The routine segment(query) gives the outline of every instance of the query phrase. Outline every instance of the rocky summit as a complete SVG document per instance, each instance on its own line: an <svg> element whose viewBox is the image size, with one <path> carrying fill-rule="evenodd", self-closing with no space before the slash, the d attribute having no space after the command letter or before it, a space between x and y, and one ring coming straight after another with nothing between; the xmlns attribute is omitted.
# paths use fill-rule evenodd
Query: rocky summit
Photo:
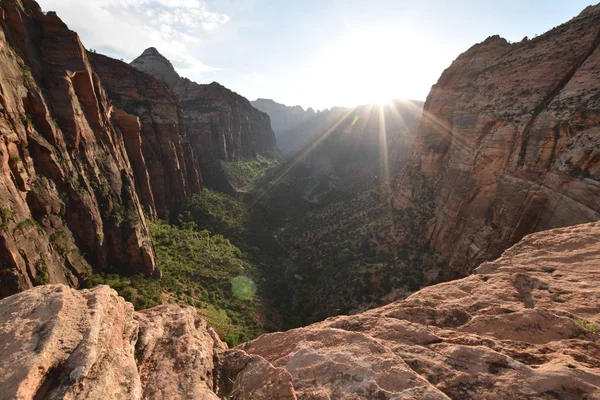
<svg viewBox="0 0 600 400"><path fill-rule="evenodd" d="M4 348L0 355L1 399L58 398L104 399L109 392L112 398L251 399L544 399L600 399L600 298L600 223L595 223L531 234L503 254L497 261L484 263L468 278L428 287L401 301L357 315L336 317L302 328L263 336L230 350L191 308L165 306L138 312L107 286L79 292L61 285L46 285L0 300L0 338Z"/></svg>

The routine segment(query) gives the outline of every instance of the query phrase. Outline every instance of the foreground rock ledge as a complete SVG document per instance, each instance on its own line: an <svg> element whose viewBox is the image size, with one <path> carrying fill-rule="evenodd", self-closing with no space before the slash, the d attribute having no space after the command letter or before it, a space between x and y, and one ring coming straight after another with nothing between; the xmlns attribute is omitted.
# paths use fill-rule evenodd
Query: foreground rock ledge
<svg viewBox="0 0 600 400"><path fill-rule="evenodd" d="M291 374L298 399L496 399L600 399L600 338L591 326L600 327L600 224L594 223L532 234L507 251L497 261L483 264L468 278L425 288L405 300L357 315L337 317L300 329L265 335L240 347L248 353L262 356L275 367L283 368Z"/></svg>
<svg viewBox="0 0 600 400"><path fill-rule="evenodd" d="M228 348L197 314L194 309L170 305L138 312L113 290L104 285L90 290L77 291L62 285L45 285L23 292L0 301L0 399L218 399L214 361L216 354ZM258 368L278 377L279 387L272 388L271 382L258 375L252 382L234 382L221 391L225 396L230 394L225 390L241 392L279 390L287 377L288 398L294 398L289 373L278 370L260 357L236 351L244 359L242 364L234 357L224 357L218 370L226 378L237 372L249 377ZM237 370L229 373L228 364Z"/></svg>
<svg viewBox="0 0 600 400"><path fill-rule="evenodd" d="M423 289L407 299L357 315L337 317L304 328L266 335L230 351L193 309L171 305L138 312L107 286L78 291L59 285L40 286L0 301L0 399L244 399L590 399L600 399L600 337L593 326L600 326L600 223L595 223L529 235L495 262L483 264L468 278Z"/></svg>

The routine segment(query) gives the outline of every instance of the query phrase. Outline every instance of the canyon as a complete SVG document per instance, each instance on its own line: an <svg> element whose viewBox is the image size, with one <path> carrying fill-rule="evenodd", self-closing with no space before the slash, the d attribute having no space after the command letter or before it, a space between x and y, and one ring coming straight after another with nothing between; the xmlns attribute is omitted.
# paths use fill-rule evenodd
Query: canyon
<svg viewBox="0 0 600 400"><path fill-rule="evenodd" d="M273 152L275 144L268 116L253 108L247 100L217 84L201 86L181 78L181 98L164 82L116 60L86 51L79 39L53 12L44 13L33 0L3 2L0 9L2 65L1 73L2 179L0 202L0 298L40 284L63 283L78 288L94 273L110 271L125 275L141 274L150 277L160 277L155 251L145 216L165 218L191 195L200 193L204 183L229 189L226 178L211 172L219 169L219 160L233 161Z"/></svg>
<svg viewBox="0 0 600 400"><path fill-rule="evenodd" d="M275 147L275 135L271 127L269 117L264 113L254 108L247 99L215 82L208 84L198 84L178 75L171 63L154 48L149 48L130 64L135 68L145 72L165 82L181 99L186 132L191 145L196 152L207 187L230 190L224 182L220 161L233 161L240 158L250 158L260 155L268 156L273 154Z"/></svg>
<svg viewBox="0 0 600 400"><path fill-rule="evenodd" d="M384 106L370 105L316 112L260 99L253 102L215 82L206 85L181 77L168 59L150 47L130 64L88 50L54 12L43 12L34 0L5 0L0 3L0 339L0 399L118 398L295 399L600 399L600 115L600 5L588 7L575 18L535 38L512 43L493 35L459 56L433 86L425 103L400 99ZM279 138L288 155L282 157L276 146Z"/></svg>

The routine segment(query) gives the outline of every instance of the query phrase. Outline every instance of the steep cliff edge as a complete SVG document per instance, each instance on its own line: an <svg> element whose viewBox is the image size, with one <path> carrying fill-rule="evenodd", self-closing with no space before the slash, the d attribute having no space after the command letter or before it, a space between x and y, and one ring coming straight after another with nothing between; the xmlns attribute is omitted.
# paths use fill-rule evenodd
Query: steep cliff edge
<svg viewBox="0 0 600 400"><path fill-rule="evenodd" d="M90 65L84 48L76 35L53 13L44 14L36 3L30 0L5 0L0 5L0 165L0 297L26 289L35 284L58 282L77 286L93 269L102 270L112 266L125 273L156 274L155 254L138 197L123 135L112 127L113 109L97 76Z"/></svg>
<svg viewBox="0 0 600 400"><path fill-rule="evenodd" d="M138 192L145 208L150 214L165 218L171 210L180 204L190 195L201 191L201 174L196 156L188 140L183 119L183 110L179 98L161 81L122 62L102 55L87 53L95 71L100 78L113 105L120 109L113 118L123 135L138 183ZM148 173L149 182L142 178Z"/></svg>
<svg viewBox="0 0 600 400"><path fill-rule="evenodd" d="M271 155L275 149L275 138L268 115L254 108L247 99L215 82L208 84L199 84L179 76L169 61L153 48L149 48L139 57L132 62L132 66L165 81L170 88L178 95L182 102L187 136L198 157L207 186L222 189L228 189L224 183L219 161L233 161L243 158L251 158L257 155Z"/></svg>
<svg viewBox="0 0 600 400"><path fill-rule="evenodd" d="M425 288L405 300L357 315L334 317L317 324L285 332L269 334L230 350L192 309L166 305L138 313L106 285L79 292L61 285L45 285L0 300L0 342L6 344L0 354L0 399L58 398L117 399L139 398L226 399L424 399L599 399L600 387L600 241L600 222L529 235L494 262L484 263L468 278Z"/></svg>
<svg viewBox="0 0 600 400"><path fill-rule="evenodd" d="M419 223L427 228L419 243L445 253L450 259L449 272L465 274L483 261L493 259L528 233L600 219L600 78L600 27L600 5L586 8L578 17L534 39L512 44L497 36L491 37L460 55L443 74L428 96L411 163L399 177L393 203L400 214L420 215Z"/></svg>
<svg viewBox="0 0 600 400"><path fill-rule="evenodd" d="M291 374L297 397L303 399L387 399L391 398L448 399L597 399L600 393L600 253L600 223L595 223L532 234L507 251L496 261L483 264L468 278L428 287L401 301L357 315L335 317L300 329L264 335L238 348L249 354L261 356L275 367L284 369Z"/></svg>

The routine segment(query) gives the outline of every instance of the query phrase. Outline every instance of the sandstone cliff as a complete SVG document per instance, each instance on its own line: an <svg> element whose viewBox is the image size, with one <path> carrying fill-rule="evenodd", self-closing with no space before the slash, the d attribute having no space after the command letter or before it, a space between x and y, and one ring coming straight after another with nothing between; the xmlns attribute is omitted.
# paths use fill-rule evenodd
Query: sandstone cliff
<svg viewBox="0 0 600 400"><path fill-rule="evenodd" d="M281 104L269 99L260 99L250 102L255 108L268 114L270 118L272 127L275 133L278 148L285 152L292 152L308 140L324 131L337 121L348 110L342 107L334 107L320 111L316 111L311 108L305 110L300 106L288 106Z"/></svg>
<svg viewBox="0 0 600 400"><path fill-rule="evenodd" d="M578 17L534 39L512 44L495 35L460 55L443 74L428 96L411 163L399 176L393 202L400 215L408 216L425 228L418 240L420 244L444 252L450 259L449 273L466 273L483 261L493 259L528 233L600 219L600 73L600 27L600 5L586 8Z"/></svg>
<svg viewBox="0 0 600 400"><path fill-rule="evenodd" d="M407 299L357 315L336 317L304 328L269 334L229 351L193 309L168 306L137 312L106 285L79 292L61 285L45 285L0 300L0 343L5 343L0 358L0 399L62 398L113 399L276 399L503 399L600 399L600 262L600 222L538 233L526 237L496 261L482 264L469 278L425 288Z"/></svg>
<svg viewBox="0 0 600 400"><path fill-rule="evenodd" d="M154 48L149 48L139 57L132 62L132 66L163 80L178 95L182 102L185 125L190 143L196 152L206 184L211 187L228 188L223 183L220 161L233 161L243 158L252 158L259 154L264 155L272 154L275 149L275 138L268 115L254 108L247 99L215 82L208 84L198 84L178 75L170 62Z"/></svg>
<svg viewBox="0 0 600 400"><path fill-rule="evenodd" d="M201 191L201 175L196 155L188 140L183 119L183 112L180 100L163 82L124 63L99 54L87 53L107 92L113 106L118 107L119 111L112 113L115 124L122 132L136 178L139 196L148 213L163 218L190 195ZM144 179L147 173L150 181Z"/></svg>
<svg viewBox="0 0 600 400"><path fill-rule="evenodd" d="M76 286L94 269L101 270L110 266L117 267L124 273L156 274L155 255L138 197L123 135L110 124L114 111L78 37L52 12L44 14L36 3L30 0L4 0L0 5L0 163L0 298L43 282L60 282Z"/></svg>

